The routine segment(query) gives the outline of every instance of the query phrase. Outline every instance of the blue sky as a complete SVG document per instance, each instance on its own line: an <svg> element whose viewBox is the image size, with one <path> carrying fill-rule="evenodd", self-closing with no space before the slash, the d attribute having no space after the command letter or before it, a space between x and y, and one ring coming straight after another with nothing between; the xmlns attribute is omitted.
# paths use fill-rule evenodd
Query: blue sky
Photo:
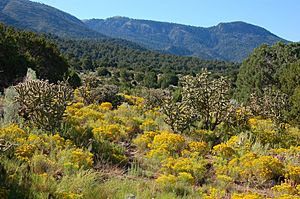
<svg viewBox="0 0 300 199"><path fill-rule="evenodd" d="M153 20L178 23L206 27L216 25L221 22L242 21L261 26L267 29L273 33L285 39L292 41L300 41L300 0L34 0L57 8L69 13L81 19L100 18L102 19L114 16L124 16L132 18Z"/></svg>

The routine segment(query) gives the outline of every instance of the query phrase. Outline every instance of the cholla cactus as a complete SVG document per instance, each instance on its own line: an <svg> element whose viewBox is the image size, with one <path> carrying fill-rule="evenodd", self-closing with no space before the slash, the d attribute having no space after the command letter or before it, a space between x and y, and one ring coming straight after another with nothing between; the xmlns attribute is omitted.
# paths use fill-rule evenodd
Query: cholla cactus
<svg viewBox="0 0 300 199"><path fill-rule="evenodd" d="M174 102L172 97L170 95L169 98L165 98L164 101L164 105L162 109L165 115L166 115L165 122L170 125L171 129L175 132L183 132L191 126L193 122L197 119L197 117L192 110L190 106L185 102L187 101L178 102Z"/></svg>
<svg viewBox="0 0 300 199"><path fill-rule="evenodd" d="M47 81L33 80L18 84L15 88L18 94L16 100L20 105L19 114L36 127L51 131L59 127L66 107L72 98L73 96L73 90L68 86L64 83L61 82L57 84L51 84Z"/></svg>
<svg viewBox="0 0 300 199"><path fill-rule="evenodd" d="M182 97L182 101L189 106L193 113L192 116L196 115L198 120L202 121L205 129L209 129L214 130L217 125L226 120L229 119L231 111L229 110L231 106L229 96L229 90L230 86L226 79L223 77L216 79L210 79L209 76L210 73L206 69L201 73L196 75L196 77L190 76L186 76L182 78L181 83L183 86Z"/></svg>
<svg viewBox="0 0 300 199"><path fill-rule="evenodd" d="M250 103L250 109L252 113L252 114L257 115L264 116L262 117L270 118L278 122L282 122L284 119L284 111L287 110L288 104L288 96L278 90L277 90L270 88L265 88L263 91L263 96L259 96L256 92L251 94Z"/></svg>
<svg viewBox="0 0 300 199"><path fill-rule="evenodd" d="M229 120L234 110L229 98L229 84L226 79L222 77L218 79L209 79L209 73L207 70L203 70L203 72L199 74L195 77L191 76L186 76L181 79L181 85L183 86L181 94L183 99L179 102L174 102L171 97L165 101L163 109L166 116L167 116L165 121L171 126L172 130L178 132L182 132L187 129L191 127L197 120L203 123L202 128L207 129L214 130L219 123Z"/></svg>

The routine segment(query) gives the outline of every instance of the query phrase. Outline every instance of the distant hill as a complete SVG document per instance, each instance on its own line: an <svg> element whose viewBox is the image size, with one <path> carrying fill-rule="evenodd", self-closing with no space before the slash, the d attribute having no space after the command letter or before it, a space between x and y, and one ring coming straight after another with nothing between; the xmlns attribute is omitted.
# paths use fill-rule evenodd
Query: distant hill
<svg viewBox="0 0 300 199"><path fill-rule="evenodd" d="M103 34L97 32L90 29L80 20L73 16L69 14L52 7L48 6L44 4L34 2L27 0L0 0L0 21L12 26L19 28L30 30L37 32L50 33L65 37L105 38Z"/></svg>
<svg viewBox="0 0 300 199"><path fill-rule="evenodd" d="M253 49L263 44L273 44L279 41L287 42L266 30L260 27L242 22L220 23L219 25L207 28L190 26L178 24L143 20L132 19L124 17L114 17L106 19L94 19L82 21L75 17L69 14L47 5L26 0L0 0L0 22L22 29L32 30L36 32L49 33L62 37L69 38L78 38L101 39L113 37L121 40L114 40L114 42L119 42L123 44L140 48L138 45L131 43L134 42L146 48L172 54L183 56L192 56L199 57L203 59L215 59L229 61L236 61L240 62L250 54ZM129 40L127 42L122 39Z"/></svg>
<svg viewBox="0 0 300 199"><path fill-rule="evenodd" d="M273 44L280 41L285 42L287 41L260 27L242 22L222 23L212 27L207 28L183 25L179 24L142 20L132 19L124 17L114 17L103 20L104 19L98 19L84 20L84 23L88 25L91 28L103 34L113 37L125 39L139 43L149 48L166 52L178 55L195 56L207 59L215 59L235 61L241 61L249 55L253 49L263 44Z"/></svg>
<svg viewBox="0 0 300 199"><path fill-rule="evenodd" d="M159 71L171 70L180 73L186 73L198 71L205 67L212 71L224 74L232 71L236 71L239 65L234 63L222 61L213 61L205 60L194 57L184 57L151 51L131 41L117 38L118 39L111 38L88 28L82 21L73 16L46 5L25 0L0 0L0 21L4 22L5 24L23 29L31 30L42 33L49 33L48 38L55 42L60 50L67 59L71 66L79 70L85 69L84 66L86 61L91 61L90 69L94 69L100 66L124 68L132 68L143 71L151 69Z"/></svg>

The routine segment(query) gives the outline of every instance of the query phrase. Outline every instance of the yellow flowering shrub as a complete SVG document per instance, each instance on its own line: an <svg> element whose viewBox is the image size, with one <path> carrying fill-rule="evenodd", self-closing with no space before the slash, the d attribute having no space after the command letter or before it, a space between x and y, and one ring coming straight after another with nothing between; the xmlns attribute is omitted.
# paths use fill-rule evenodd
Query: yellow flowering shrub
<svg viewBox="0 0 300 199"><path fill-rule="evenodd" d="M40 153L47 154L54 148L59 149L63 149L73 144L65 141L62 137L57 134L53 135L42 134L38 135L33 133L26 133L15 125L11 125L3 130L2 133L7 133L6 136L6 141L8 141L16 145L15 148L14 153L17 158L18 159L22 161L30 162L31 157L37 152ZM5 137L0 137L0 138L4 138Z"/></svg>
<svg viewBox="0 0 300 199"><path fill-rule="evenodd" d="M65 141L65 139L58 134L53 135L48 137L46 137L46 141L50 143L55 144L55 146L59 148L68 147L69 145L73 145L72 144L70 140Z"/></svg>
<svg viewBox="0 0 300 199"><path fill-rule="evenodd" d="M232 177L243 182L249 182L255 184L260 183L258 184L262 184L269 180L276 179L284 174L284 166L282 162L276 158L275 158L271 156L260 156L256 154L252 153L249 153L239 158L232 159L228 164L227 167L227 171L231 177Z"/></svg>
<svg viewBox="0 0 300 199"><path fill-rule="evenodd" d="M124 95L126 94L122 95L127 101L133 105L135 105L139 107L145 106L144 105L144 103L145 99L141 97L129 95Z"/></svg>
<svg viewBox="0 0 300 199"><path fill-rule="evenodd" d="M28 161L26 162L30 161L30 159L33 155L36 149L36 146L31 144L25 144L18 146L15 151L15 154L18 159L24 161Z"/></svg>
<svg viewBox="0 0 300 199"><path fill-rule="evenodd" d="M276 196L275 199L300 199L300 196L288 194L282 194L284 195Z"/></svg>
<svg viewBox="0 0 300 199"><path fill-rule="evenodd" d="M22 138L27 136L28 135L25 131L20 128L15 124L12 124L8 126L3 128L0 128L0 138L8 140L14 140L18 138Z"/></svg>
<svg viewBox="0 0 300 199"><path fill-rule="evenodd" d="M91 168L93 164L93 154L80 148L74 148L70 149L66 149L62 151L58 154L60 164L61 163L67 169L77 169L75 170L82 168Z"/></svg>
<svg viewBox="0 0 300 199"><path fill-rule="evenodd" d="M229 144L224 143L220 143L222 144L219 144L213 147L213 153L217 155L225 158L229 158L233 157L234 153L235 155L235 150L231 147L227 145Z"/></svg>
<svg viewBox="0 0 300 199"><path fill-rule="evenodd" d="M300 129L296 127L292 127L286 124L285 125L283 128L285 130L285 134L282 138L284 143L285 143L285 146L298 146L300 142Z"/></svg>
<svg viewBox="0 0 300 199"><path fill-rule="evenodd" d="M164 189L169 190L175 189L174 188L177 181L177 177L171 174L166 174L168 175L161 175L156 179L156 183Z"/></svg>
<svg viewBox="0 0 300 199"><path fill-rule="evenodd" d="M148 110L144 113L146 117L154 119L156 119L156 118L161 116L162 114L160 111L160 107L158 107Z"/></svg>
<svg viewBox="0 0 300 199"><path fill-rule="evenodd" d="M168 191L179 193L179 194L182 193L186 192L186 190L189 186L193 185L194 181L194 180L193 176L189 173L183 172L181 172L177 175L168 174L164 175L164 174L161 175L155 180L158 185L159 185L160 189L162 189Z"/></svg>
<svg viewBox="0 0 300 199"><path fill-rule="evenodd" d="M61 197L64 199L83 199L83 197L84 199L83 194L79 194L70 192L65 192L61 194Z"/></svg>
<svg viewBox="0 0 300 199"><path fill-rule="evenodd" d="M297 190L292 186L288 183L281 183L283 184L273 186L271 189L273 191L274 195L279 196L286 194L293 194L297 193Z"/></svg>
<svg viewBox="0 0 300 199"><path fill-rule="evenodd" d="M126 138L126 135L124 131L122 131L122 129L120 125L116 124L108 124L102 123L102 125L100 127L96 128L95 127L92 131L94 135L94 136L97 140L101 140L103 139L113 141L120 141Z"/></svg>
<svg viewBox="0 0 300 199"><path fill-rule="evenodd" d="M188 143L185 149L181 151L181 155L184 157L187 157L196 158L200 156L204 156L208 154L209 150L208 144L205 142L200 142L192 141Z"/></svg>
<svg viewBox="0 0 300 199"><path fill-rule="evenodd" d="M69 125L74 127L77 126L84 126L89 125L95 123L95 122L103 119L103 112L102 114L103 109L99 106L92 104L88 106L84 106L84 104L80 102L76 103L75 103L69 106L67 106L65 113L65 123L69 124Z"/></svg>
<svg viewBox="0 0 300 199"><path fill-rule="evenodd" d="M205 142L197 142L193 141L189 143L188 146L189 151L193 152L197 152L201 154L206 154L209 150L208 144Z"/></svg>
<svg viewBox="0 0 300 199"><path fill-rule="evenodd" d="M159 132L150 131L146 131L142 134L139 134L133 141L133 142L137 147L140 151L144 151L149 149L153 140L155 136L159 134Z"/></svg>
<svg viewBox="0 0 300 199"><path fill-rule="evenodd" d="M251 129L251 130L254 134L259 140L262 144L268 144L266 143L272 144L276 143L277 139L277 128L273 121L270 119L251 118L248 122Z"/></svg>
<svg viewBox="0 0 300 199"><path fill-rule="evenodd" d="M106 111L111 110L112 110L113 107L111 103L109 102L105 102L101 103L100 107L101 109Z"/></svg>
<svg viewBox="0 0 300 199"><path fill-rule="evenodd" d="M179 172L177 178L178 181L181 182L188 184L192 184L190 185L194 184L195 179L194 178L192 175L192 174L185 172Z"/></svg>
<svg viewBox="0 0 300 199"><path fill-rule="evenodd" d="M226 192L225 190L221 190L217 188L213 187L209 187L208 192L208 193L203 195L203 198L206 199L221 199L225 197Z"/></svg>
<svg viewBox="0 0 300 199"><path fill-rule="evenodd" d="M160 159L164 157L175 155L180 153L181 151L185 146L185 139L182 135L166 132L162 132L154 137L153 142L149 144L150 151L147 154L148 157L152 158L156 157Z"/></svg>
<svg viewBox="0 0 300 199"><path fill-rule="evenodd" d="M153 130L157 129L158 125L153 119L148 119L144 120L140 126L140 129L147 131L155 131Z"/></svg>
<svg viewBox="0 0 300 199"><path fill-rule="evenodd" d="M300 140L300 132L299 128L293 127L292 127L288 124L283 123L279 124L277 124L270 119L262 119L258 117L254 118L248 119L248 123L253 133L259 140L262 144L266 144L273 145L279 144L284 147L289 147L293 145L295 146L299 144Z"/></svg>
<svg viewBox="0 0 300 199"><path fill-rule="evenodd" d="M78 145L86 144L91 138L94 138L100 143L103 139L116 142L122 141L129 138L131 135L133 138L135 131L139 132L138 126L140 125L136 123L134 116L138 114L136 110L137 108L133 106L129 107L124 105L119 106L117 109L112 110L112 104L108 102L105 102L100 105L95 104L91 104L87 106L80 102L71 105L67 107L65 120L65 127L64 136L74 141Z"/></svg>
<svg viewBox="0 0 300 199"><path fill-rule="evenodd" d="M238 153L242 151L249 150L249 144L245 138L242 142L240 139L240 137L236 136L231 136L229 140L227 142L218 144L219 145L214 146L212 151L216 156L221 157L225 159L231 159L239 155Z"/></svg>
<svg viewBox="0 0 300 199"><path fill-rule="evenodd" d="M178 174L183 172L186 173L190 174L194 178L196 183L200 182L204 177L206 170L207 161L203 159L189 158L180 157L178 158L174 158L170 157L163 161L161 171L164 173L172 174L177 176Z"/></svg>
<svg viewBox="0 0 300 199"><path fill-rule="evenodd" d="M297 185L298 184L300 184L300 166L287 166L287 170L285 176L285 177L293 182L293 183Z"/></svg>
<svg viewBox="0 0 300 199"><path fill-rule="evenodd" d="M216 178L218 183L223 185L227 185L225 186L232 184L234 181L232 177L225 175L217 175Z"/></svg>
<svg viewBox="0 0 300 199"><path fill-rule="evenodd" d="M264 199L265 197L257 193L250 193L236 194L236 193L232 195L231 199Z"/></svg>
<svg viewBox="0 0 300 199"><path fill-rule="evenodd" d="M44 154L34 154L31 159L30 165L33 173L40 175L46 174L52 176L54 175L56 171L60 169L60 165L55 161L58 161L54 158Z"/></svg>
<svg viewBox="0 0 300 199"><path fill-rule="evenodd" d="M251 128L255 128L257 126L258 122L259 119L260 121L260 118L258 117L252 117L254 118L250 118L248 121L248 123Z"/></svg>
<svg viewBox="0 0 300 199"><path fill-rule="evenodd" d="M250 168L255 176L256 176L259 182L264 182L272 179L276 179L276 177L282 176L284 171L283 172L284 166L281 161L276 158L269 156L262 156L252 161L252 165Z"/></svg>
<svg viewBox="0 0 300 199"><path fill-rule="evenodd" d="M288 148L282 148L272 149L268 152L273 156L275 156L282 160L285 164L285 165L296 166L298 165L299 161L298 157L300 156L300 146L296 147L295 146L291 146L291 147L287 149Z"/></svg>

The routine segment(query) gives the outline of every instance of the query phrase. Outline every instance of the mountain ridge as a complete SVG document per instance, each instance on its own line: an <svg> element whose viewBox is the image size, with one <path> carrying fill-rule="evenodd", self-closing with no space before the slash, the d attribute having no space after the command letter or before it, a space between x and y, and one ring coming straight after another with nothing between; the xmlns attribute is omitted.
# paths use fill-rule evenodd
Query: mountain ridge
<svg viewBox="0 0 300 199"><path fill-rule="evenodd" d="M287 41L277 36L264 28L248 23L240 21L230 22L226 23L222 22L217 25L209 27L193 26L176 23L139 19L135 19L117 16L104 19L97 19L83 20L90 28L103 34L110 36L129 40L138 43L154 50L158 50L168 52L174 54L180 54L188 56L195 56L208 59L216 59L235 61L240 61L249 55L253 49L264 43L272 45L277 42L287 42Z"/></svg>
<svg viewBox="0 0 300 199"><path fill-rule="evenodd" d="M51 6L44 4L27 0L1 0L0 5L0 20L6 24L11 25L18 28L29 30L41 33L50 33L55 34L60 36L71 37L101 38L107 38L104 35L88 28L81 20L70 14L62 11Z"/></svg>
<svg viewBox="0 0 300 199"><path fill-rule="evenodd" d="M288 42L265 29L248 23L242 22L219 23L218 25L210 27L203 27L187 25L176 23L162 22L149 20L133 19L126 17L117 16L104 19L99 19L81 20L70 14L42 3L34 2L27 0L1 0L0 5L0 21L17 28L29 30L41 33L50 33L62 37L77 38L102 39L117 38L133 42L145 48L163 53L185 56L198 57L203 59L231 61L241 62L245 58L251 53L253 49L263 44L267 44L271 45L277 42Z"/></svg>

